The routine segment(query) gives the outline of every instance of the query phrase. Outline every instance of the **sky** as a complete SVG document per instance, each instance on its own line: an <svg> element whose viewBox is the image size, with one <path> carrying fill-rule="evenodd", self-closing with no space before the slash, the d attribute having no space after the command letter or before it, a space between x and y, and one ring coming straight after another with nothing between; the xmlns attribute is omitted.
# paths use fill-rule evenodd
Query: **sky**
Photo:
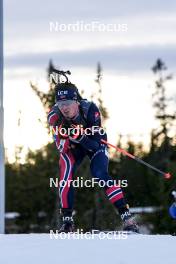
<svg viewBox="0 0 176 264"><path fill-rule="evenodd" d="M157 124L154 118L154 111L152 107L151 96L153 92L154 77L151 68L158 57L162 58L168 67L169 71L175 75L176 69L176 2L170 0L166 2L162 1L121 1L117 0L71 1L40 1L23 1L5 0L4 5L4 50L5 62L4 85L5 131L4 130L5 148L9 157L12 161L15 147L21 144L26 152L28 148L33 149L39 148L49 140L44 124L45 113L39 100L30 87L29 82L35 83L43 91L47 91L48 87L46 72L50 58L56 66L72 72L71 81L76 84L79 89L85 91L85 96L89 99L92 92L97 88L95 83L97 62L101 63L103 71L102 88L102 96L109 113L109 119L107 123L108 138L111 143L116 143L119 133L126 136L130 134L134 140L149 144L149 133ZM176 99L176 91L173 80L168 86L167 93ZM175 101L170 105L171 111L175 109ZM108 31L108 25L113 25L112 31ZM20 127L18 124L20 118Z"/></svg>

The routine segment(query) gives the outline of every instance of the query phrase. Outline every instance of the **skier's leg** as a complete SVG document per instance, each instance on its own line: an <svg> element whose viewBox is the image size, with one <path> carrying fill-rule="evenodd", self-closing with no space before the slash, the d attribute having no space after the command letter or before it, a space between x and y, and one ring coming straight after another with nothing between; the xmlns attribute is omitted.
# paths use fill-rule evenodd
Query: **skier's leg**
<svg viewBox="0 0 176 264"><path fill-rule="evenodd" d="M123 192L120 186L114 182L108 172L108 165L109 161L106 146L101 146L103 147L99 150L92 156L91 161L90 167L93 177L97 178L100 180L104 180L105 184L106 183L105 187L105 191L108 198L111 203L117 208L122 220L123 220L124 224L127 228L127 220L133 230L137 231L137 226L133 221L133 223L128 220L133 218L129 210L128 206L124 197Z"/></svg>
<svg viewBox="0 0 176 264"><path fill-rule="evenodd" d="M61 204L61 208L72 209L73 207L73 189L71 183L71 182L73 175L73 171L75 163L75 161L73 155L70 153L65 153L60 155L59 165L60 171L59 191L60 200Z"/></svg>
<svg viewBox="0 0 176 264"><path fill-rule="evenodd" d="M70 150L66 153L64 153L60 155L59 166L60 182L59 180L59 193L61 205L61 208L69 209L72 210L73 208L74 199L73 194L73 187L72 182L74 173L76 169L80 164L84 158L85 157L85 153L83 149L78 147L76 147L74 151Z"/></svg>
<svg viewBox="0 0 176 264"><path fill-rule="evenodd" d="M66 153L61 154L59 162L60 176L59 188L59 192L61 207L61 212L63 223L62 228L58 231L63 232L72 232L74 229L73 219L72 214L73 210L74 198L74 191L72 183L73 176L76 169L79 165L84 157L84 153L82 153L78 148L75 152L69 151Z"/></svg>
<svg viewBox="0 0 176 264"><path fill-rule="evenodd" d="M98 179L99 180L103 180L105 183L105 191L107 196L111 203L113 203L117 209L121 208L122 207L126 204L122 190L118 185L114 183L108 172L108 165L109 161L107 151L105 147L103 147L95 153L91 159L90 170L91 168L91 173L93 177Z"/></svg>

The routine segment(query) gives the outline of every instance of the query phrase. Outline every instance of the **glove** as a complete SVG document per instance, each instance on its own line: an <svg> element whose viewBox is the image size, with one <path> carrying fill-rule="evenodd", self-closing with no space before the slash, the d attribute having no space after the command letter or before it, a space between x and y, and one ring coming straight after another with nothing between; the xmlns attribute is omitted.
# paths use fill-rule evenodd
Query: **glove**
<svg viewBox="0 0 176 264"><path fill-rule="evenodd" d="M62 139L61 139L58 146L58 144L56 144L57 148L60 153L66 153L69 148L69 144L68 140Z"/></svg>
<svg viewBox="0 0 176 264"><path fill-rule="evenodd" d="M81 143L85 137L84 131L82 126L78 125L77 126L75 125L71 125L71 129L72 128L70 131L69 136L70 141L74 142L75 143Z"/></svg>
<svg viewBox="0 0 176 264"><path fill-rule="evenodd" d="M61 135L60 137L59 131L58 133L56 126L55 129L53 126L52 131L53 137L57 148L60 153L67 152L67 151L69 147L69 141L68 136L64 138L63 139Z"/></svg>

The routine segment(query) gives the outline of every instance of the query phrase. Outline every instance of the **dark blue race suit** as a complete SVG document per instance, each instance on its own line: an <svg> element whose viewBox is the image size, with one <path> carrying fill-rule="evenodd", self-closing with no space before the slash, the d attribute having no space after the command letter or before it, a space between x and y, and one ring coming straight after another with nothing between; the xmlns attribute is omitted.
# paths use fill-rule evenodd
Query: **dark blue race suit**
<svg viewBox="0 0 176 264"><path fill-rule="evenodd" d="M103 129L100 130L90 135L84 135L76 142L68 137L64 139L58 135L54 135L55 142L57 147L60 152L59 166L59 170L60 182L65 183L59 185L59 193L61 204L61 208L73 209L74 204L73 199L73 186L69 183L73 178L76 169L80 164L83 160L85 156L88 156L90 160L90 170L93 178L96 178L97 182L103 179L104 183L104 189L107 196L111 203L113 203L117 209L118 209L126 205L122 190L118 184L117 185L117 180L114 182L108 172L108 163L109 163L107 146L101 142L102 139L107 140L107 136L104 130L103 134ZM77 125L81 124L84 128L101 127L101 118L100 111L94 103L83 100L80 103L79 115L75 118L68 121L72 124ZM48 115L48 122L50 126L55 127L58 125L60 119L62 114L58 109L55 104ZM62 115L62 120L65 118Z"/></svg>

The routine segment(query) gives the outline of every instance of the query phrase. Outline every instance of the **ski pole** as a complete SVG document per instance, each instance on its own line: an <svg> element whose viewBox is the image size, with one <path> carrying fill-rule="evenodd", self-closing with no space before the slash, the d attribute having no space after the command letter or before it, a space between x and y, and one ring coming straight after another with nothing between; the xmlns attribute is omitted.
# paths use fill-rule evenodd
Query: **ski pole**
<svg viewBox="0 0 176 264"><path fill-rule="evenodd" d="M101 142L115 149L119 152L126 156L130 157L130 158L135 160L144 165L150 168L164 176L165 179L169 179L171 178L171 174L170 173L166 173L153 166L139 158L127 152L127 151L120 148L111 144L106 141L102 139L101 138ZM77 128L78 130L79 126L80 125L76 125L72 124L72 128ZM86 129L82 129L83 133L85 130ZM76 135L80 134L78 133L78 131Z"/></svg>
<svg viewBox="0 0 176 264"><path fill-rule="evenodd" d="M135 160L144 165L150 168L164 176L165 179L169 179L171 178L171 174L170 173L166 173L153 166L139 158L127 152L127 151L120 148L111 144L112 143L109 143L106 141L102 139L101 142L115 149L119 152L126 156L130 157L130 158Z"/></svg>

